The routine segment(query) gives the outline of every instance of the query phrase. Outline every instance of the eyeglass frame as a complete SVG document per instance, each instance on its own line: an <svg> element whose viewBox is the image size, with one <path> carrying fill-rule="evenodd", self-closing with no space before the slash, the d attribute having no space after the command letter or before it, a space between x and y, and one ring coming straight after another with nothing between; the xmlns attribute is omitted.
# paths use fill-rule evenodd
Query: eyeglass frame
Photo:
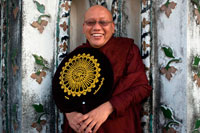
<svg viewBox="0 0 200 133"><path fill-rule="evenodd" d="M107 21L99 20L101 21L91 20L87 20L83 22L86 24L86 25L91 27L96 25L97 23L101 26L103 27L108 26L109 23L113 23L113 21ZM90 22L93 24L90 24L88 23ZM94 23L92 23L92 22L93 22Z"/></svg>

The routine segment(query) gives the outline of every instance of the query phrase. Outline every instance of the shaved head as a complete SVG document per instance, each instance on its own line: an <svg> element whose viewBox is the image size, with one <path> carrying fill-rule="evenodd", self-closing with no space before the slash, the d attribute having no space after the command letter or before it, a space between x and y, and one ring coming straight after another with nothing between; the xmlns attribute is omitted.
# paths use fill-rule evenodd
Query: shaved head
<svg viewBox="0 0 200 133"><path fill-rule="evenodd" d="M114 32L114 26L115 28L113 21L112 15L110 11L106 8L102 6L98 5L97 5L90 7L86 12L84 18L83 28L83 32L85 35L85 36L89 42L91 46L95 48L99 48L106 44L108 41L112 36Z"/></svg>
<svg viewBox="0 0 200 133"><path fill-rule="evenodd" d="M93 13L92 12L97 10L104 11L109 17L111 21L113 20L111 12L106 8L103 6L99 5L95 5L91 7L86 11L86 12L84 16L84 20L87 18L85 17L91 14L89 13Z"/></svg>

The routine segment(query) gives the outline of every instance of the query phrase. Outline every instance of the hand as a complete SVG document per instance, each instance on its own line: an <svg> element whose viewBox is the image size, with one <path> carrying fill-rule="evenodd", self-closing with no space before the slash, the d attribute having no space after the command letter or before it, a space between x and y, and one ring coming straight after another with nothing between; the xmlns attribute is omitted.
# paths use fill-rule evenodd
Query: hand
<svg viewBox="0 0 200 133"><path fill-rule="evenodd" d="M76 112L73 112L69 113L65 113L65 114L70 126L74 131L79 132L79 127L80 129L81 125L86 118L87 120L88 116L86 115L84 115L80 113Z"/></svg>
<svg viewBox="0 0 200 133"><path fill-rule="evenodd" d="M94 132L95 133L99 128L102 124L103 123L107 120L108 116L113 112L113 108L110 102L105 102L105 103L99 106L83 116L86 118L87 117L87 119L85 119L85 120L81 125L81 126L78 131L81 132L85 131L85 133L90 133ZM93 131L91 130L94 129Z"/></svg>

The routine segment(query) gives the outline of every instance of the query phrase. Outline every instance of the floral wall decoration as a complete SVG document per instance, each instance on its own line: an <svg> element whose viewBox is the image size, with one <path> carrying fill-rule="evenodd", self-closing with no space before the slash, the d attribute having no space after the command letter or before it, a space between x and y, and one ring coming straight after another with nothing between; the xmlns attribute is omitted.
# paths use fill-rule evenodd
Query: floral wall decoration
<svg viewBox="0 0 200 133"><path fill-rule="evenodd" d="M12 11L14 19L18 18L17 17L18 11L19 13L19 8L16 3L16 1L11 1L12 5Z"/></svg>
<svg viewBox="0 0 200 133"><path fill-rule="evenodd" d="M176 9L175 8L177 4L178 3L172 2L174 1L170 2L169 1L170 0L167 0L167 2L163 5L162 5L160 9L162 10L160 11L164 11L166 16L169 18L170 14L172 13L172 9Z"/></svg>
<svg viewBox="0 0 200 133"><path fill-rule="evenodd" d="M196 20L196 21L199 26L200 22L200 0L191 0L194 5L194 14L195 14L197 19Z"/></svg>
<svg viewBox="0 0 200 133"><path fill-rule="evenodd" d="M45 14L45 6L44 5L39 3L40 2L34 1L33 1L37 7L37 10L42 14L38 17L37 21L33 21L31 25L32 27L37 28L40 33L42 33L44 31L44 27L47 26L48 22L47 20L43 19L45 17L50 18L50 15Z"/></svg>
<svg viewBox="0 0 200 133"><path fill-rule="evenodd" d="M141 3L141 40L141 54L143 61L145 65L146 70L146 74L150 82L151 75L151 71L150 66L151 68L150 61L150 56L152 41L152 16L152 0L142 0ZM153 132L153 124L152 126L153 118L151 102L151 98L148 98L146 102L143 105L143 112L141 121L142 123L142 127L144 132Z"/></svg>
<svg viewBox="0 0 200 133"><path fill-rule="evenodd" d="M18 54L17 49L14 49L12 53L11 58L12 65L13 75L15 76L17 71L18 71L19 68L16 62L17 56L17 52Z"/></svg>
<svg viewBox="0 0 200 133"><path fill-rule="evenodd" d="M192 69L192 70L194 73L193 77L194 81L196 81L197 86L200 87L200 70L199 66L200 58L199 56L195 56L193 60Z"/></svg>
<svg viewBox="0 0 200 133"><path fill-rule="evenodd" d="M45 70L50 69L46 66L48 66L48 62L41 56L39 56L35 54L33 54L33 56L35 60L35 62L37 65L38 66L36 72L31 74L31 78L36 80L40 85L43 79L44 76L45 78L46 74Z"/></svg>
<svg viewBox="0 0 200 133"><path fill-rule="evenodd" d="M90 6L97 5L101 5L105 7L107 7L107 5L106 0L89 0Z"/></svg>
<svg viewBox="0 0 200 133"><path fill-rule="evenodd" d="M31 127L36 129L39 133L42 131L43 127L46 123L46 120L41 118L43 117L43 116L48 114L48 113L44 111L43 106L42 104L34 104L32 105L37 114L37 121L32 123Z"/></svg>
<svg viewBox="0 0 200 133"><path fill-rule="evenodd" d="M173 75L177 70L174 66L170 66L171 63L174 62L178 63L182 61L181 60L180 58L178 59L175 58L173 54L173 50L169 47L162 47L163 52L164 50L165 56L169 57L167 58L171 58L170 59L166 65L166 66L161 68L161 70L160 70L162 74L164 74L166 78L170 81L172 77L172 73Z"/></svg>
<svg viewBox="0 0 200 133"><path fill-rule="evenodd" d="M198 119L197 121L196 119L195 126L195 127L192 131L192 133L200 133L200 119Z"/></svg>
<svg viewBox="0 0 200 133"><path fill-rule="evenodd" d="M70 24L70 16L71 6L72 0L63 0L59 2L59 7L57 21L57 30L56 34L57 40L56 62L56 66L58 66L58 65L69 51L69 47L70 43L69 38L70 40L70 28L69 30Z"/></svg>
<svg viewBox="0 0 200 133"><path fill-rule="evenodd" d="M143 61L148 62L149 62L150 58L150 48L151 44L150 46L152 40L152 36L151 32L152 34L151 24L151 20L150 13L151 15L152 2L149 0L142 0L142 9L141 14L142 18L141 27L142 31L141 36L141 42L142 46L141 44L142 57ZM147 69L149 69L150 65L149 64L145 64Z"/></svg>
<svg viewBox="0 0 200 133"><path fill-rule="evenodd" d="M175 120L173 112L171 108L164 105L161 105L161 110L165 118L165 124L163 128L163 133L175 133L177 132L175 128L175 127L180 125L181 123L179 121Z"/></svg>

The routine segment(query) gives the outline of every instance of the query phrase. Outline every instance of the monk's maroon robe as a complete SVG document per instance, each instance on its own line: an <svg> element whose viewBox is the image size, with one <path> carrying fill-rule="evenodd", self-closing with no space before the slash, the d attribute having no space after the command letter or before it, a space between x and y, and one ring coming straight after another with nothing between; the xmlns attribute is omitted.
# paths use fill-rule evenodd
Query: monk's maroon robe
<svg viewBox="0 0 200 133"><path fill-rule="evenodd" d="M135 42L131 39L118 37L118 38L113 37L102 47L98 49L107 56L111 63L114 74L114 91L111 99L109 100L115 110L101 126L98 131L98 133L141 133L142 131L140 118L141 114L141 105L142 101L146 99L150 94L152 89L148 82L145 72L145 68L140 55L138 47L133 43ZM64 133L71 133L72 131L66 119L63 126L64 130ZM79 47L91 47L88 42Z"/></svg>

